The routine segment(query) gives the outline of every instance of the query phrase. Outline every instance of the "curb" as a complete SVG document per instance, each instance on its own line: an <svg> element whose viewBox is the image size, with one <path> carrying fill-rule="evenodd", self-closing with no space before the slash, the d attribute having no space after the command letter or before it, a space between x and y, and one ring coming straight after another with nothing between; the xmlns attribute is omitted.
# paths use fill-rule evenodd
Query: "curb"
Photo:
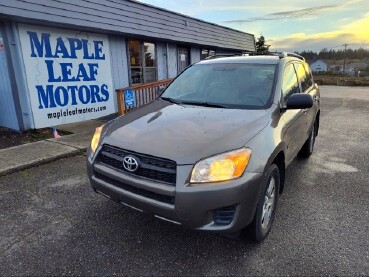
<svg viewBox="0 0 369 277"><path fill-rule="evenodd" d="M85 144L87 145L86 134L82 133L80 137L72 135L69 139L68 136L65 137L66 141L48 140L50 139L43 140L36 142L25 144L3 149L0 150L0 177L8 175L13 173L59 160L61 159L70 157L85 153L86 149Z"/></svg>
<svg viewBox="0 0 369 277"><path fill-rule="evenodd" d="M0 177L2 177L17 172L42 165L62 159L79 155L86 153L87 148L90 144L96 126L99 126L108 120L90 120L82 123L66 125L60 129L72 133L57 139L51 138L29 143L19 145L3 149L0 149Z"/></svg>
<svg viewBox="0 0 369 277"><path fill-rule="evenodd" d="M51 157L49 157L39 160L25 164L24 164L10 168L4 170L0 170L0 177L3 177L10 174L21 171L27 169L40 166L57 160L74 156L78 155L83 150L76 149L75 150L67 153L65 153Z"/></svg>

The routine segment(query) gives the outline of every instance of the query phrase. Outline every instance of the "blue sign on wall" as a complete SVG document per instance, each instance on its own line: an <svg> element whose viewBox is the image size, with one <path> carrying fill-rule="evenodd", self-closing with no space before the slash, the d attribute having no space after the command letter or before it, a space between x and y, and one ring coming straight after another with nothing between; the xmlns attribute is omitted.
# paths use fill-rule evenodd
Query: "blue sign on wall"
<svg viewBox="0 0 369 277"><path fill-rule="evenodd" d="M124 92L124 96L125 106L126 108L130 108L135 106L135 94L134 90L130 89L131 90L125 90Z"/></svg>

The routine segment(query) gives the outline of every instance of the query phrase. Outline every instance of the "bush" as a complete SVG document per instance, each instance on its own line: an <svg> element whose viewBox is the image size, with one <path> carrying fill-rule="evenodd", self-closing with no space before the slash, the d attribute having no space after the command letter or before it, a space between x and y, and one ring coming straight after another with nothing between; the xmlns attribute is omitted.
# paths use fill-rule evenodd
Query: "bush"
<svg viewBox="0 0 369 277"><path fill-rule="evenodd" d="M314 81L319 85L328 85L349 86L369 86L369 77L356 77L352 76L336 75L314 75Z"/></svg>

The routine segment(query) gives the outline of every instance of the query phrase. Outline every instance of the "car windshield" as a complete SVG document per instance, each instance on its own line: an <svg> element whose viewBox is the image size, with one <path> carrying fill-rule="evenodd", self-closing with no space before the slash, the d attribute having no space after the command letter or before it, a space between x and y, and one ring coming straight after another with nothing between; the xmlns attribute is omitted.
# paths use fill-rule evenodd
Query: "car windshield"
<svg viewBox="0 0 369 277"><path fill-rule="evenodd" d="M273 88L276 65L254 64L198 64L188 68L170 84L161 96L162 99L179 104L184 104L201 105L211 107L238 108L251 109L261 109L265 108L270 104Z"/></svg>

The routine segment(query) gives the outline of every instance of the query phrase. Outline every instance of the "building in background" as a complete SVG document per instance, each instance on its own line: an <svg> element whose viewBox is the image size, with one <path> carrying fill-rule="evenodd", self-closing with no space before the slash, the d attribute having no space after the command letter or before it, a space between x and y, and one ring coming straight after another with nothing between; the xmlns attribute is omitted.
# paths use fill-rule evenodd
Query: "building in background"
<svg viewBox="0 0 369 277"><path fill-rule="evenodd" d="M321 72L326 72L328 71L328 67L327 63L326 63L322 60L318 60L314 62L310 64L310 65L312 72L318 73Z"/></svg>
<svg viewBox="0 0 369 277"><path fill-rule="evenodd" d="M97 118L117 111L115 89L174 77L189 65L214 54L239 53L246 51L255 51L255 40L253 35L203 21L159 8L129 0L74 0L45 0L33 1L14 0L0 2L0 126L22 131L27 129L47 127Z"/></svg>

